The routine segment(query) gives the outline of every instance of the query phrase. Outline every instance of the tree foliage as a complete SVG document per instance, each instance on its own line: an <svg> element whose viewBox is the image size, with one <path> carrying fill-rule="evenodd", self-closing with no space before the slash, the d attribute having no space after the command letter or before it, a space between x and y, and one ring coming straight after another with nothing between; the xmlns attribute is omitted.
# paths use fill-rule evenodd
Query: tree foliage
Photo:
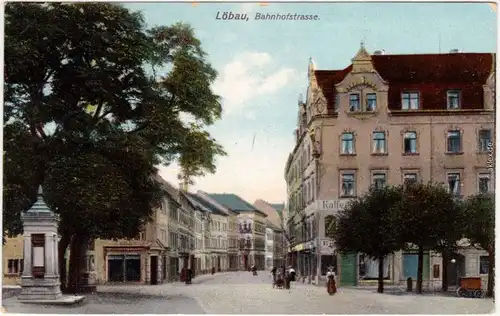
<svg viewBox="0 0 500 316"><path fill-rule="evenodd" d="M460 227L456 224L461 222L460 208L451 193L441 184L429 183L424 184L416 183L405 186L404 193L404 199L401 205L401 214L406 228L403 232L403 237L407 244L408 248L418 250L418 270L416 291L421 294L422 291L423 261L424 251L448 249L452 250L456 248L456 242L461 238L462 234Z"/></svg>
<svg viewBox="0 0 500 316"><path fill-rule="evenodd" d="M353 201L343 210L337 215L337 223L333 231L333 236L337 249L341 252L360 252L365 254L369 257L379 261L379 265L378 292L383 293L384 265L384 258L388 255L403 248L404 244L402 237L403 230L405 229L401 214L401 208L403 197L403 192L402 187L388 186L381 188L372 188L364 195Z"/></svg>
<svg viewBox="0 0 500 316"><path fill-rule="evenodd" d="M471 196L465 201L464 205L466 221L465 228L465 235L471 245L477 248L481 248L487 251L489 256L489 263L487 297L493 297L494 281L494 268L495 246L495 200L493 194L480 194L478 195Z"/></svg>
<svg viewBox="0 0 500 316"><path fill-rule="evenodd" d="M130 11L119 5L104 3L10 3L6 6L5 35L4 127L5 144L4 153L4 228L12 235L22 232L18 216L33 203L38 185L43 183L48 203L61 217L61 234L108 238L121 238L136 235L164 194L161 187L154 179L159 164L167 165L178 159L188 178L215 171L215 157L226 154L221 147L204 129L221 117L220 99L210 88L217 75L190 26L181 23L147 29L140 13ZM186 124L183 115L189 115L193 121Z"/></svg>

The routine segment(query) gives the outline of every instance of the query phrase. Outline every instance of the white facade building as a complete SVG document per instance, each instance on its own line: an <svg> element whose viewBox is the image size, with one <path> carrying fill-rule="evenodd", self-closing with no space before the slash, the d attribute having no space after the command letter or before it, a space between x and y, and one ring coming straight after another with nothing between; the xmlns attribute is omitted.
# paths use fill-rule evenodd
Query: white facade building
<svg viewBox="0 0 500 316"><path fill-rule="evenodd" d="M272 269L274 262L274 233L272 229L268 227L266 228L265 241L266 246L265 253L265 269L268 270Z"/></svg>

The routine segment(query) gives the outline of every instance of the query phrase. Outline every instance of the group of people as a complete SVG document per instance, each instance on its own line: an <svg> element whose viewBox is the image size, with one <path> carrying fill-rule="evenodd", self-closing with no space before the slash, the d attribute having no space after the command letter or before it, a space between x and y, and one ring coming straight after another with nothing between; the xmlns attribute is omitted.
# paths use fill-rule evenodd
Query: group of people
<svg viewBox="0 0 500 316"><path fill-rule="evenodd" d="M283 266L278 270L276 266L273 266L272 270L271 268L271 272L273 279L273 288L277 287L278 289L282 289L282 288L290 290L290 283L296 281L296 271L290 265L289 269L287 269Z"/></svg>
<svg viewBox="0 0 500 316"><path fill-rule="evenodd" d="M284 288L290 290L290 283L296 281L296 271L291 266L286 271L284 266L278 270L274 265L271 272L273 279L273 288L277 287L280 289ZM335 273L333 267L329 267L327 274L327 291L329 295L334 295L337 291L336 278Z"/></svg>

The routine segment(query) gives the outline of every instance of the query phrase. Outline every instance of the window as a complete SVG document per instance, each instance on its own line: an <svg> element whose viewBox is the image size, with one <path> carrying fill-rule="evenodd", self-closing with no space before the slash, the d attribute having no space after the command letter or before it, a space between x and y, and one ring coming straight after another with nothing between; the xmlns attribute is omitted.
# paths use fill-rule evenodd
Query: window
<svg viewBox="0 0 500 316"><path fill-rule="evenodd" d="M461 192L460 174L456 173L449 173L448 176L448 188L451 193L456 196L459 196Z"/></svg>
<svg viewBox="0 0 500 316"><path fill-rule="evenodd" d="M419 94L416 92L404 92L402 95L402 110L417 110L419 107Z"/></svg>
<svg viewBox="0 0 500 316"><path fill-rule="evenodd" d="M489 270L489 257L487 256L480 256L479 259L479 274L488 274Z"/></svg>
<svg viewBox="0 0 500 316"><path fill-rule="evenodd" d="M417 151L417 136L416 132L406 132L404 135L404 153L407 154L416 153Z"/></svg>
<svg viewBox="0 0 500 316"><path fill-rule="evenodd" d="M460 91L447 91L447 108L450 109L459 109L460 107Z"/></svg>
<svg viewBox="0 0 500 316"><path fill-rule="evenodd" d="M479 193L487 193L491 190L489 190L490 186L490 175L488 174L481 174L479 175L478 184L478 189Z"/></svg>
<svg viewBox="0 0 500 316"><path fill-rule="evenodd" d="M374 132L373 135L373 146L372 153L385 153L386 151L386 146L385 133L383 132Z"/></svg>
<svg viewBox="0 0 500 316"><path fill-rule="evenodd" d="M24 264L23 259L9 259L8 262L8 274L21 274L23 271L23 266Z"/></svg>
<svg viewBox="0 0 500 316"><path fill-rule="evenodd" d="M325 218L325 236L329 237L334 236L335 226L335 217L332 215L327 215Z"/></svg>
<svg viewBox="0 0 500 316"><path fill-rule="evenodd" d="M374 173L372 179L373 185L375 189L380 189L384 187L386 183L386 174L384 173Z"/></svg>
<svg viewBox="0 0 500 316"><path fill-rule="evenodd" d="M343 198L344 197L354 197L355 195L355 177L354 173L345 173L343 174L342 175L342 189L341 189Z"/></svg>
<svg viewBox="0 0 500 316"><path fill-rule="evenodd" d="M461 138L460 131L449 131L447 137L447 151L450 153L460 153L461 151Z"/></svg>
<svg viewBox="0 0 500 316"><path fill-rule="evenodd" d="M492 143L491 142L492 138L492 134L491 130L489 130L483 129L485 130L480 130L479 133L478 150L481 152L485 152L489 151L490 147Z"/></svg>
<svg viewBox="0 0 500 316"><path fill-rule="evenodd" d="M406 173L403 178L403 182L405 186L408 185L412 184L417 183L417 174L415 173Z"/></svg>
<svg viewBox="0 0 500 316"><path fill-rule="evenodd" d="M366 104L366 110L369 111L375 111L376 109L377 97L375 93L370 93L366 95L367 99Z"/></svg>
<svg viewBox="0 0 500 316"><path fill-rule="evenodd" d="M349 105L349 111L353 112L361 110L360 109L360 95L358 94L350 94Z"/></svg>
<svg viewBox="0 0 500 316"><path fill-rule="evenodd" d="M345 133L343 134L342 135L342 146L341 150L342 154L353 154L354 152L354 134L352 133Z"/></svg>

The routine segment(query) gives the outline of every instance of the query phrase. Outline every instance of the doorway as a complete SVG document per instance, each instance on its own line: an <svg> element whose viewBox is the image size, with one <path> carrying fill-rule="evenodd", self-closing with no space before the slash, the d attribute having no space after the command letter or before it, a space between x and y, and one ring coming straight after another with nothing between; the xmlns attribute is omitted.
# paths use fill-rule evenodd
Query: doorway
<svg viewBox="0 0 500 316"><path fill-rule="evenodd" d="M464 256L460 254L456 254L448 260L447 264L448 274L448 285L451 286L459 286L460 278L464 276L465 274L465 258Z"/></svg>
<svg viewBox="0 0 500 316"><path fill-rule="evenodd" d="M150 259L151 260L150 265L150 283L151 285L155 285L158 284L158 257L156 256L151 256Z"/></svg>
<svg viewBox="0 0 500 316"><path fill-rule="evenodd" d="M166 256L163 256L162 259L162 279L165 280L167 279L167 260Z"/></svg>
<svg viewBox="0 0 500 316"><path fill-rule="evenodd" d="M245 272L246 271L249 269L248 266L248 255L244 255L243 258L243 263Z"/></svg>
<svg viewBox="0 0 500 316"><path fill-rule="evenodd" d="M218 255L217 260L217 271L220 272L221 270L221 259Z"/></svg>

